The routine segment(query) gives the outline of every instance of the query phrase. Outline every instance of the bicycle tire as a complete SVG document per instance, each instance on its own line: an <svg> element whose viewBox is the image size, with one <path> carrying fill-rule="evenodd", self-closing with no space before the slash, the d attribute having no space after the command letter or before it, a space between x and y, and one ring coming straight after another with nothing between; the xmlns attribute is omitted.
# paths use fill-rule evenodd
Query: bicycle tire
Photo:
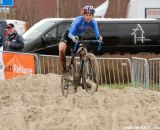
<svg viewBox="0 0 160 130"><path fill-rule="evenodd" d="M90 53L87 53L85 57L84 65L83 66L82 81L83 86L86 90L88 93L93 94L93 93L98 91L99 83L99 67L98 62L94 54ZM89 81L91 85L91 87L90 89L87 85Z"/></svg>
<svg viewBox="0 0 160 130"><path fill-rule="evenodd" d="M62 75L61 80L61 89L62 95L66 97L68 94L68 86L69 88L68 83L65 79L65 77L66 76Z"/></svg>
<svg viewBox="0 0 160 130"><path fill-rule="evenodd" d="M67 67L67 72L66 73L62 75L61 80L61 90L63 97L64 95L66 98L69 93L69 86L70 88L72 84L73 86L73 79L75 71L75 69L74 65L69 66L71 67ZM76 90L76 87L73 88Z"/></svg>

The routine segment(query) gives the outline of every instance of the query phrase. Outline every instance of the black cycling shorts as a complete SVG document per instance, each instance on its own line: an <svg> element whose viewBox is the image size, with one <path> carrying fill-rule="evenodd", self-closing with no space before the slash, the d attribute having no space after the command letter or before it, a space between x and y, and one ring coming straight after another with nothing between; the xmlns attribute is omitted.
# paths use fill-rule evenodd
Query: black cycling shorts
<svg viewBox="0 0 160 130"><path fill-rule="evenodd" d="M68 37L69 30L67 29L63 34L60 40L60 42L65 42L68 46L69 44L69 46L74 44L72 40Z"/></svg>

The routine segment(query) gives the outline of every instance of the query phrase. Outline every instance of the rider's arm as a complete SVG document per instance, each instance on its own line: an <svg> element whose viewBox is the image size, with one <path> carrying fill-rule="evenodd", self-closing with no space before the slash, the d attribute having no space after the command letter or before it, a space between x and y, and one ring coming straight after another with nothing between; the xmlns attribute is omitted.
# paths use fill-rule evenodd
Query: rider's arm
<svg viewBox="0 0 160 130"><path fill-rule="evenodd" d="M79 23L80 23L82 18L81 17L80 15L79 17L78 17L73 21L69 30L69 32L68 37L72 39L75 35L77 30L77 25L79 25Z"/></svg>
<svg viewBox="0 0 160 130"><path fill-rule="evenodd" d="M101 36L100 35L97 23L93 18L91 22L92 22L92 24L93 30L96 36L96 40L97 39Z"/></svg>

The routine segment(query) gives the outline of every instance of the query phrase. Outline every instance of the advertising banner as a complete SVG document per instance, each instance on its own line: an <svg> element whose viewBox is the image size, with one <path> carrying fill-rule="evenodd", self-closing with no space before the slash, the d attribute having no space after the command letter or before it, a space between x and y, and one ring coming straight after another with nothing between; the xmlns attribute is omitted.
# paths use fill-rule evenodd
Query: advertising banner
<svg viewBox="0 0 160 130"><path fill-rule="evenodd" d="M4 79L10 79L14 77L22 75L35 74L35 62L34 55L19 54L13 53L3 53L3 57L4 71Z"/></svg>

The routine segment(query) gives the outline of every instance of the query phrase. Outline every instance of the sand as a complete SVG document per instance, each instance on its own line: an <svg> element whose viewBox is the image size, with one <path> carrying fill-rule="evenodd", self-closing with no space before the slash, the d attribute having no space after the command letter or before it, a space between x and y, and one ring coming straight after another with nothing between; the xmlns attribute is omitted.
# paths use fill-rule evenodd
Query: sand
<svg viewBox="0 0 160 130"><path fill-rule="evenodd" d="M108 88L104 88L100 87L97 93L90 95L80 88L79 88L77 93L72 93L66 98L62 96L60 88L60 76L53 74L49 74L45 75L31 75L20 77L15 78L11 80L5 81L0 81L0 130L160 130L160 93L155 91L147 90L139 88L128 87L122 90L115 90Z"/></svg>

